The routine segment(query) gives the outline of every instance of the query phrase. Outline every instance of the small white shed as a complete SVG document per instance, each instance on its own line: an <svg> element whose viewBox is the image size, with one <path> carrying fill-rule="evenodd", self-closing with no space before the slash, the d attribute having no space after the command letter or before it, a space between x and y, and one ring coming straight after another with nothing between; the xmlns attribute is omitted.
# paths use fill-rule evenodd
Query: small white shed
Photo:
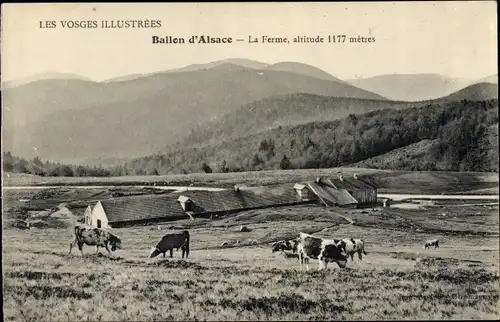
<svg viewBox="0 0 500 322"><path fill-rule="evenodd" d="M183 195L180 195L177 200L181 205L184 212L190 212L194 210L194 203L190 198Z"/></svg>
<svg viewBox="0 0 500 322"><path fill-rule="evenodd" d="M87 209L85 213L86 221L87 224L99 228L111 228L108 223L108 219L106 215L106 213L101 202L102 201L98 201L94 207L90 212L89 220L87 223L87 212L89 211L90 207L90 205Z"/></svg>

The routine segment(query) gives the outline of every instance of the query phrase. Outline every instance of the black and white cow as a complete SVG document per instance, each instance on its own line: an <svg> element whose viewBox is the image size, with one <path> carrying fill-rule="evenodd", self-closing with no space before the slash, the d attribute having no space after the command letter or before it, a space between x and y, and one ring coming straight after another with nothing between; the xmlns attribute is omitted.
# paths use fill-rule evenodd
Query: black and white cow
<svg viewBox="0 0 500 322"><path fill-rule="evenodd" d="M434 239L432 240L427 240L424 245L424 249L426 249L430 247L434 246L434 248L439 248L439 243L438 239Z"/></svg>
<svg viewBox="0 0 500 322"><path fill-rule="evenodd" d="M172 233L164 235L161 240L157 244L157 245L152 247L149 258L153 258L162 253L164 258L167 251L170 251L170 257L173 258L173 249L176 248L177 250L182 249L182 258L188 258L189 253L190 249L189 246L190 240L190 236L189 231L185 230L179 233Z"/></svg>
<svg viewBox="0 0 500 322"><path fill-rule="evenodd" d="M96 255L98 252L100 247L104 247L108 252L111 256L111 251L122 248L122 243L120 238L106 230L83 224L79 224L74 227L74 238L70 244L70 247L68 255L70 255L73 247L77 245L83 256L83 245L96 246Z"/></svg>
<svg viewBox="0 0 500 322"><path fill-rule="evenodd" d="M310 258L319 260L319 270L327 267L327 262L336 262L340 268L346 267L347 259L345 244L342 240L321 238L301 232L297 238L297 252L299 256L301 270L305 261L308 270L308 262Z"/></svg>

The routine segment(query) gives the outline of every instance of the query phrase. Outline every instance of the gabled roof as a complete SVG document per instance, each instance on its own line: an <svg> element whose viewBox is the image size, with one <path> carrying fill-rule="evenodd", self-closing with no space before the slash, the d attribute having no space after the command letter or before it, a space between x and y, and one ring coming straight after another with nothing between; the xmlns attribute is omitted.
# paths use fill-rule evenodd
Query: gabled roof
<svg viewBox="0 0 500 322"><path fill-rule="evenodd" d="M274 206L304 202L290 184L285 186L265 187L240 187L239 192L231 189L220 191L183 191L182 194L187 197L195 203L196 207L194 211L195 214L214 212L238 210L263 207Z"/></svg>
<svg viewBox="0 0 500 322"><path fill-rule="evenodd" d="M175 196L169 195L141 195L143 196L125 197L102 200L101 202L108 219L109 223L127 221L142 220L166 217L187 217L180 204Z"/></svg>
<svg viewBox="0 0 500 322"><path fill-rule="evenodd" d="M196 208L192 211L196 214L212 212L232 210L235 209L239 209L243 207L240 199L238 196L236 191L232 190L223 190L221 191L183 191L182 195L187 197L194 202Z"/></svg>
<svg viewBox="0 0 500 322"><path fill-rule="evenodd" d="M253 187L240 191L245 202L246 208L252 208L270 206L298 203L300 203L306 200L300 198L293 186L289 185L280 185L278 186Z"/></svg>
<svg viewBox="0 0 500 322"><path fill-rule="evenodd" d="M190 200L190 198L183 195L180 195L177 200L177 201L182 202L186 202Z"/></svg>
<svg viewBox="0 0 500 322"><path fill-rule="evenodd" d="M366 178L360 178L359 175L357 180L352 176L343 176L341 181L340 177L330 177L332 178L321 177L319 181L320 184L338 189L357 190L364 190L373 189L377 187L364 179Z"/></svg>
<svg viewBox="0 0 500 322"><path fill-rule="evenodd" d="M344 177L344 182L356 188L357 189L361 189L366 190L375 188L373 186L365 182L358 177L358 179L356 179L353 177Z"/></svg>
<svg viewBox="0 0 500 322"><path fill-rule="evenodd" d="M358 176L358 180L359 180L373 187L374 188L380 188L380 186L376 179L371 176Z"/></svg>
<svg viewBox="0 0 500 322"><path fill-rule="evenodd" d="M301 190L307 187L306 186L306 185L298 183L296 183L293 188L297 190Z"/></svg>
<svg viewBox="0 0 500 322"><path fill-rule="evenodd" d="M355 198L350 195L345 189L337 189L330 186L315 182L308 182L309 188L319 197L324 201L330 204L334 204L342 206L353 204L357 204L358 203Z"/></svg>

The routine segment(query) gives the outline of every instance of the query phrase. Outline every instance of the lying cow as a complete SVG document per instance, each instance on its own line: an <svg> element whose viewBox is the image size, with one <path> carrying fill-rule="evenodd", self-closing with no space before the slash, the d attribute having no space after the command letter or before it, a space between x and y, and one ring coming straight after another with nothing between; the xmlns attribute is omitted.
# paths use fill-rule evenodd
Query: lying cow
<svg viewBox="0 0 500 322"><path fill-rule="evenodd" d="M360 261L362 260L362 254L367 255L367 253L364 248L364 241L361 239L346 238L341 240L345 243L345 250L347 254L348 258L350 255L352 262L354 259L354 254L357 253Z"/></svg>
<svg viewBox="0 0 500 322"><path fill-rule="evenodd" d="M311 258L319 260L319 271L324 267L326 270L328 262L335 262L342 268L346 267L347 259L345 248L345 242L341 240L331 239L325 239L317 237L301 232L300 231L297 241L297 252L299 256L301 268L302 270L305 259L308 270L308 260Z"/></svg>
<svg viewBox="0 0 500 322"><path fill-rule="evenodd" d="M439 248L439 243L438 239L432 239L434 240L429 240L425 242L424 247L424 249L426 249L430 247L434 246L434 248Z"/></svg>
<svg viewBox="0 0 500 322"><path fill-rule="evenodd" d="M294 246L291 241L287 241L284 240L280 241L279 241L272 244L272 252L282 251L289 250L294 250Z"/></svg>
<svg viewBox="0 0 500 322"><path fill-rule="evenodd" d="M173 249L176 248L177 250L182 249L182 258L188 258L190 247L189 249L190 236L188 231L186 230L179 233L172 233L164 235L160 241L158 242L156 246L152 247L149 258L153 258L157 256L162 253L164 258L167 251L170 251L170 258L174 257L173 256Z"/></svg>
<svg viewBox="0 0 500 322"><path fill-rule="evenodd" d="M75 236L73 240L70 244L70 247L68 255L70 255L73 247L77 245L83 256L83 245L96 246L96 255L99 251L99 247L104 247L108 252L110 256L112 251L122 248L122 243L119 237L118 237L106 230L83 224L79 224L74 227L74 232ZM111 252L109 247L111 246Z"/></svg>

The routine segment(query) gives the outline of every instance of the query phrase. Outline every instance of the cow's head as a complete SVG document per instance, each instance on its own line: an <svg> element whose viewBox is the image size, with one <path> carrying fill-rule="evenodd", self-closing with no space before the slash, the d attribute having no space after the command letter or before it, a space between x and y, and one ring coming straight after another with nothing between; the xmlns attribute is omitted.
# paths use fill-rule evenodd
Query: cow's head
<svg viewBox="0 0 500 322"><path fill-rule="evenodd" d="M343 254L347 257L346 243L342 240L336 245L340 248L341 254Z"/></svg>
<svg viewBox="0 0 500 322"><path fill-rule="evenodd" d="M161 253L159 249L157 248L159 247L154 246L153 248L152 246L149 256L149 258L153 258L157 256Z"/></svg>
<svg viewBox="0 0 500 322"><path fill-rule="evenodd" d="M285 240L277 242L276 241L273 245L272 243L272 251L274 252L278 251L293 250L294 248L294 247L291 241Z"/></svg>
<svg viewBox="0 0 500 322"><path fill-rule="evenodd" d="M117 249L122 249L122 242L120 238L114 235L110 234L110 240L111 250L114 251Z"/></svg>
<svg viewBox="0 0 500 322"><path fill-rule="evenodd" d="M281 242L276 242L272 244L272 252L276 252L281 250Z"/></svg>

